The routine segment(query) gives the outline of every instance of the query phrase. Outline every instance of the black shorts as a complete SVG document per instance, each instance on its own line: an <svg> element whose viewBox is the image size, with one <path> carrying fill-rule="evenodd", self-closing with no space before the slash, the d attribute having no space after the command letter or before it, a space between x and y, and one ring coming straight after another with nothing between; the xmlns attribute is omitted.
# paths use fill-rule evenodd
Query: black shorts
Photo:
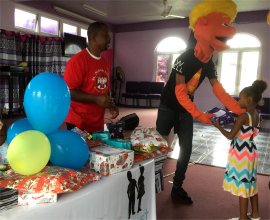
<svg viewBox="0 0 270 220"><path fill-rule="evenodd" d="M177 124L179 120L179 113L174 111L165 105L161 103L158 109L158 113L156 123L156 130L163 136L168 136L172 128L174 127L174 132L176 132Z"/></svg>
<svg viewBox="0 0 270 220"><path fill-rule="evenodd" d="M159 107L158 112L156 123L156 130L163 136L168 136L172 128L174 128L174 133L177 133L180 127L181 119L182 118L192 118L190 114L187 112L183 112L175 110L170 108L164 104L161 103ZM191 121L192 124L192 119Z"/></svg>

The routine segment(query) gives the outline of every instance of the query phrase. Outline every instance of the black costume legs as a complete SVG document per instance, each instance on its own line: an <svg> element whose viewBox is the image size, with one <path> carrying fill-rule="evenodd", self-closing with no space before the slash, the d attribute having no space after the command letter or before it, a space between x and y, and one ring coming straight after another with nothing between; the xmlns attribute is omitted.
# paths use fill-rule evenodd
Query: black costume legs
<svg viewBox="0 0 270 220"><path fill-rule="evenodd" d="M185 175L191 154L192 150L193 128L193 119L191 115L187 112L178 112L172 109L161 103L158 110L158 115L156 123L156 128L159 133L163 136L168 136L173 126L179 138L180 154L178 158L177 163L174 180L174 186L178 188L182 186L183 180L185 179Z"/></svg>
<svg viewBox="0 0 270 220"><path fill-rule="evenodd" d="M179 125L177 129L177 133L179 140L180 151L179 156L177 162L175 174L174 179L174 187L181 187L185 178L185 175L190 158L192 151L193 128L193 120L192 116L188 113L181 113L180 116Z"/></svg>

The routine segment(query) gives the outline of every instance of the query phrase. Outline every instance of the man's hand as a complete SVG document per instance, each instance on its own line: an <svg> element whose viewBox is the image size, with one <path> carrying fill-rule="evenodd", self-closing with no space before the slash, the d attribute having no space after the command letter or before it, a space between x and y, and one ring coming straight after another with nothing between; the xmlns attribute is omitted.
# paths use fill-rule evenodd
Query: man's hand
<svg viewBox="0 0 270 220"><path fill-rule="evenodd" d="M109 109L111 114L111 119L115 119L119 114L119 109L115 106Z"/></svg>
<svg viewBox="0 0 270 220"><path fill-rule="evenodd" d="M200 121L201 123L208 124L212 124L211 120L209 120L213 117L215 117L215 114L205 113L201 113L197 118L196 116L196 120Z"/></svg>
<svg viewBox="0 0 270 220"><path fill-rule="evenodd" d="M100 106L105 108L109 108L109 109L114 107L115 105L115 104L112 97L106 94L107 95L100 95L96 97L96 104Z"/></svg>

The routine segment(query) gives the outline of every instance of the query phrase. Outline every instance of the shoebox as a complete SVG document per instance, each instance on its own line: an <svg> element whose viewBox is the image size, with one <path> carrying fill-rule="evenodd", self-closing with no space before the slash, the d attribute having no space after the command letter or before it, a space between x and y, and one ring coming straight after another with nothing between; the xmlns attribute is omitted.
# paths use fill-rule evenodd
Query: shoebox
<svg viewBox="0 0 270 220"><path fill-rule="evenodd" d="M57 194L55 193L31 193L23 192L19 191L18 194L18 205L22 206L27 205L31 205L47 203L53 203L57 202Z"/></svg>
<svg viewBox="0 0 270 220"><path fill-rule="evenodd" d="M91 149L90 156L90 167L101 174L106 176L120 172L125 170L129 170L132 166L134 161L134 151L121 148L119 148L111 147L107 145L103 145L103 146L96 147Z"/></svg>
<svg viewBox="0 0 270 220"><path fill-rule="evenodd" d="M206 112L210 113L215 114L215 117L214 117L210 119L213 123L214 122L218 120L219 120L220 125L227 125L235 122L234 114L231 112L225 109L221 109L217 107L214 107L214 108Z"/></svg>

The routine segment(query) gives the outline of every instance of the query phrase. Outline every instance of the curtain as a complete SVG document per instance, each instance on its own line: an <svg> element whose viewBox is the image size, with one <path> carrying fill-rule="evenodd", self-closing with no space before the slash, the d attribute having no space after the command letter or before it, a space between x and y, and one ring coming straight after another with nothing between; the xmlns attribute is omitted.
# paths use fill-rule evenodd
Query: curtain
<svg viewBox="0 0 270 220"><path fill-rule="evenodd" d="M27 62L29 67L29 71L31 72L33 77L38 74L42 72L46 72L46 71L55 73L61 75L64 73L66 62L68 58L62 56L62 38L53 37L30 36L32 37L27 38L24 45L23 55L23 59Z"/></svg>
<svg viewBox="0 0 270 220"><path fill-rule="evenodd" d="M22 60L22 48L23 46L18 34L14 32L4 30L0 30L0 67L3 66L15 66L19 64ZM0 85L0 101L1 113L7 113L9 108L9 89L8 82L7 78L1 78ZM13 106L14 108L18 108L18 99L19 95L18 84L18 80L14 80L13 83Z"/></svg>
<svg viewBox="0 0 270 220"><path fill-rule="evenodd" d="M63 75L68 57L62 57L62 43L63 39L58 37L45 37L34 35L4 30L0 30L0 66L15 66L20 65L21 62L27 62L27 70L31 73L33 77L42 72L52 72L61 75ZM1 77L0 88L0 101L1 113L5 114L9 111L9 107L8 103L9 99L9 93L8 80ZM13 87L13 107L15 111L19 106L19 101L18 80L15 79Z"/></svg>

